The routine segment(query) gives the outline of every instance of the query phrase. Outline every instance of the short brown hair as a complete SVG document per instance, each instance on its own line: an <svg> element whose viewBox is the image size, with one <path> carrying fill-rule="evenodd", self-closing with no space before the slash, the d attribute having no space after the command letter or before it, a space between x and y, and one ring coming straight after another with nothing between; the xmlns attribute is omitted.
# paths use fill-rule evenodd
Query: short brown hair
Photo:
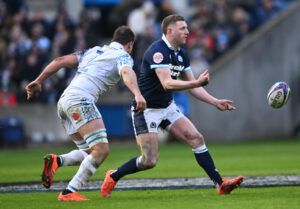
<svg viewBox="0 0 300 209"><path fill-rule="evenodd" d="M134 42L135 38L135 35L133 31L127 26L122 25L124 26L119 26L114 32L112 40L112 42L117 42L123 45L124 45L130 42Z"/></svg>
<svg viewBox="0 0 300 209"><path fill-rule="evenodd" d="M185 21L184 17L179 15L176 15L172 14L174 15L170 15L164 18L161 25L163 33L166 34L167 30L167 28L169 25L174 24L178 21Z"/></svg>

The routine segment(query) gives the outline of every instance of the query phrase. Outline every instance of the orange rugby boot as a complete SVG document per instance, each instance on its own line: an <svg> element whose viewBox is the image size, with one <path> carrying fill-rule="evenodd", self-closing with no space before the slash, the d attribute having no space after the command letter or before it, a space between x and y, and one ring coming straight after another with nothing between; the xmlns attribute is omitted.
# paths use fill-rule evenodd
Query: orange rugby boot
<svg viewBox="0 0 300 209"><path fill-rule="evenodd" d="M58 156L54 154L49 154L45 156L44 157L44 167L41 176L43 186L48 189L49 188L51 187L53 180L54 173L58 170L59 166L58 167L57 160Z"/></svg>
<svg viewBox="0 0 300 209"><path fill-rule="evenodd" d="M114 181L110 175L117 170L109 170L107 171L106 172L105 178L104 180L101 187L100 191L100 195L105 198L110 196L112 190L113 190L117 183L118 182Z"/></svg>
<svg viewBox="0 0 300 209"><path fill-rule="evenodd" d="M58 197L59 202L60 201L65 201L63 202L70 201L75 201L77 202L82 201L86 201L89 199L84 198L86 197L82 195L77 192L74 192L63 195L62 192L61 192Z"/></svg>
<svg viewBox="0 0 300 209"><path fill-rule="evenodd" d="M232 179L224 178L222 183L217 190L217 193L221 195L228 194L230 194L231 191L235 189L242 183L244 178L242 177L244 176L239 176L237 177Z"/></svg>

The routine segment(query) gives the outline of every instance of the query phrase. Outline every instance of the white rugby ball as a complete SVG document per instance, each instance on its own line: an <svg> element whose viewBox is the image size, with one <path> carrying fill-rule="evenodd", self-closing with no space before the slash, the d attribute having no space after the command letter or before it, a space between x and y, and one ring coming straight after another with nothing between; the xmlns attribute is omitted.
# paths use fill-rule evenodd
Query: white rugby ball
<svg viewBox="0 0 300 209"><path fill-rule="evenodd" d="M280 81L281 82L277 82L274 84L272 86L269 90L267 96L268 103L271 107L276 108L280 108L285 104L286 104L289 98L290 92L290 88L287 83Z"/></svg>

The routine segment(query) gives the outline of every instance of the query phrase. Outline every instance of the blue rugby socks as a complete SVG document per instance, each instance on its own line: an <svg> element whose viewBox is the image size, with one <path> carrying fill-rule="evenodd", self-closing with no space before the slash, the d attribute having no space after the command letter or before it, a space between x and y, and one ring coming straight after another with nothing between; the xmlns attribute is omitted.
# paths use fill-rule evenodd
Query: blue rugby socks
<svg viewBox="0 0 300 209"><path fill-rule="evenodd" d="M202 146L195 149L193 149L194 154L196 159L198 163L205 171L210 178L214 183L216 186L216 184L221 185L222 183L222 178L219 173L215 166L212 158L205 145L202 145Z"/></svg>
<svg viewBox="0 0 300 209"><path fill-rule="evenodd" d="M113 172L111 175L114 181L118 181L120 179L124 176L130 174L135 173L143 169L141 169L137 167L137 161L138 157L135 157L133 158L118 168L117 171Z"/></svg>

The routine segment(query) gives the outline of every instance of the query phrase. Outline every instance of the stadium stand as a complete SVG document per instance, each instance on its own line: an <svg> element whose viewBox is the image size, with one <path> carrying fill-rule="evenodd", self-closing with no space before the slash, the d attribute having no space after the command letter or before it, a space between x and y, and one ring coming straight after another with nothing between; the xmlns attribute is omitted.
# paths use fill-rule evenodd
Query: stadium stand
<svg viewBox="0 0 300 209"><path fill-rule="evenodd" d="M133 54L135 61L135 69L138 74L139 67L143 52L151 42L161 36L159 28L162 19L166 14L177 13L184 15L189 25L190 35L186 46L191 56L191 65L196 75L204 69L213 65L223 58L232 49L260 28L264 26L289 6L294 0L216 0L212 1L198 0L158 0L148 1L146 5L143 0L114 0L110 1L92 0L83 0L82 10L76 19L71 15L66 3L69 0L59 1L45 1L52 4L53 15L50 19L45 11L36 9L32 5L33 0L0 0L0 100L1 116L10 116L14 113L23 114L30 108L26 102L26 97L24 86L37 75L52 58L96 45L106 43L111 37L113 30L120 24L131 24L138 36L136 42ZM33 119L26 119L22 118L26 125L24 128L30 131L39 125L31 122L39 117L43 117L45 111L49 117L49 123L39 131L45 134L50 129L59 138L63 138L63 131L57 128L50 117L55 114L55 103L65 87L69 83L75 72L72 68L60 72L46 81L43 87L43 94L33 100L35 104L34 108L39 108L36 115L27 114ZM100 106L104 114L114 112L126 115L130 101L129 94L121 82L117 87L112 90L110 95L102 99ZM124 133L131 133L131 120L127 118L124 126L115 128L113 122L107 121L107 126L112 128L111 134L117 136L124 136ZM118 111L110 111L115 108L119 108ZM138 24L133 24L138 21L143 21Z"/></svg>
<svg viewBox="0 0 300 209"><path fill-rule="evenodd" d="M59 4L54 20L48 20L42 10L37 10L33 14L29 14L25 1L20 0L16 1L0 0L0 74L1 92L7 92L16 97L16 103L24 103L25 99L24 86L37 75L51 58L86 48L105 41L112 35L108 30L107 24L111 30L118 25L127 23L132 26L138 35L135 50L133 55L136 61L136 69L137 73L143 52L150 42L160 37L159 30L161 20L163 16L176 12L175 1L143 1L139 0L131 1L110 1L107 7L107 1L86 1L86 6L82 11L77 21L71 18L63 4ZM234 45L266 21L274 16L285 7L292 0L229 1L222 0L210 1L196 1L190 0L186 10L185 15L190 27L190 36L188 40L187 48L191 54L201 54L203 62L210 64ZM35 99L35 102L46 103L55 103L64 88L74 74L74 71L66 70L50 79L45 83L43 96ZM117 90L123 91L122 83ZM4 96L1 93L2 101Z"/></svg>

